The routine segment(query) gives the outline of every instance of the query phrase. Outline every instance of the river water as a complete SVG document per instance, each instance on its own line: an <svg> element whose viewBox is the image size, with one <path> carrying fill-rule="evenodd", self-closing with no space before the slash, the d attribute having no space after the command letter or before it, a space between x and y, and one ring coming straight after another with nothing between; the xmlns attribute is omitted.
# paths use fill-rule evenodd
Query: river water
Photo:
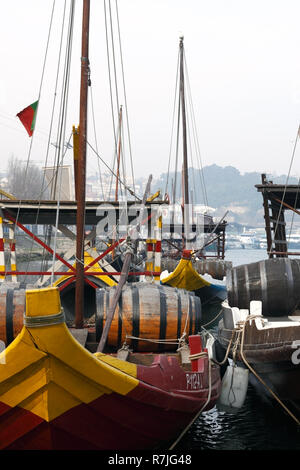
<svg viewBox="0 0 300 470"><path fill-rule="evenodd" d="M219 411L216 406L210 411L203 413L177 445L175 451L218 450L226 451L235 450L263 451L282 450L300 450L300 430L297 425L278 403L258 394L254 388L249 384L245 403L238 413L227 413ZM227 250L225 259L232 262L234 266L258 261L267 258L266 250L238 249L236 250Z"/></svg>

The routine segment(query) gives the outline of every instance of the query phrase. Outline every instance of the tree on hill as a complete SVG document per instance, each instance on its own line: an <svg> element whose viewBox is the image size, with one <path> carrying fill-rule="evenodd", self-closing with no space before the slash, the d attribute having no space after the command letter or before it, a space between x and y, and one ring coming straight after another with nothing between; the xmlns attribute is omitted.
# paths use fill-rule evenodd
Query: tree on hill
<svg viewBox="0 0 300 470"><path fill-rule="evenodd" d="M208 166L204 167L203 170L189 168L189 181L190 187L193 191L193 202L196 204L201 204L205 205L205 199L204 195L206 192L208 206L215 208L224 213L226 209L229 209L234 220L241 223L264 223L262 209L262 197L254 186L261 183L261 174L258 172L249 172L242 175L238 169L231 166L221 167L215 164ZM172 182L177 181L176 200L180 202L181 196L181 175L178 171L176 177L174 173L163 173L158 180L154 181L153 188L153 192L160 188L164 193L168 180L169 194L171 195L170 187L172 187ZM274 183L286 183L286 175L275 177L267 175ZM290 177L288 184L298 184L298 179L294 177ZM202 187L204 182L205 188Z"/></svg>

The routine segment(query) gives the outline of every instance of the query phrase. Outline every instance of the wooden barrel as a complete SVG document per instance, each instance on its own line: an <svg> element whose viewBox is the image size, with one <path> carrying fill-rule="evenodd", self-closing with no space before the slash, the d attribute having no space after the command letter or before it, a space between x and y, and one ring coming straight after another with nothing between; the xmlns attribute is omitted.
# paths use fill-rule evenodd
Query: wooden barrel
<svg viewBox="0 0 300 470"><path fill-rule="evenodd" d="M131 283L124 286L113 319L107 341L107 345L118 348L123 344L127 335L145 339L128 339L127 342L134 351L155 351L176 350L179 345L173 344L166 345L145 340L178 340L185 330L187 334L196 334L200 331L201 309L201 303L200 299L188 291L158 284L144 283ZM109 306L115 292L116 286L96 290L96 341L100 340Z"/></svg>
<svg viewBox="0 0 300 470"><path fill-rule="evenodd" d="M206 259L204 260L197 260L194 265L195 270L200 274L203 275L203 274L207 274L211 275L214 279L221 280L226 276L226 271L232 268L232 262L227 261L218 259Z"/></svg>
<svg viewBox="0 0 300 470"><path fill-rule="evenodd" d="M199 260L193 261L193 267L200 275L207 274L211 275L214 279L221 280L226 276L226 271L232 268L232 262L216 259L208 259L204 260ZM170 274L170 272L174 271L179 262L180 261L167 257L163 257L161 264L161 271L167 270Z"/></svg>
<svg viewBox="0 0 300 470"><path fill-rule="evenodd" d="M20 332L23 326L23 316L25 313L25 304L26 306L25 292L26 288L33 288L33 286L26 285L23 283L4 282L0 287L0 340L4 342L7 347Z"/></svg>
<svg viewBox="0 0 300 470"><path fill-rule="evenodd" d="M289 315L295 310L300 301L300 260L285 258L278 258L276 259L268 259L253 263L237 266L228 271L226 279L229 306L245 309L249 309L250 300L262 300L262 312L264 316L276 317Z"/></svg>

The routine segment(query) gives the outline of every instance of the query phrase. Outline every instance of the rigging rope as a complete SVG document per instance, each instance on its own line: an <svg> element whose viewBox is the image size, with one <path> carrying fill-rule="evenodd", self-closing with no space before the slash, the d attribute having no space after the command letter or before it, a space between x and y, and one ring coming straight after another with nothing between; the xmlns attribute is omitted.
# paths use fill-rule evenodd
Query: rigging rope
<svg viewBox="0 0 300 470"><path fill-rule="evenodd" d="M50 281L52 287L54 279L55 257L56 259L57 236L59 221L60 200L61 195L62 181L62 170L59 175L59 188L58 195L56 216L55 229L54 243L53 256L52 263L51 282ZM63 165L63 160L66 153L68 149L68 147L67 147L64 154L62 155L61 166ZM70 142L72 135L71 133L69 140L69 142Z"/></svg>
<svg viewBox="0 0 300 470"><path fill-rule="evenodd" d="M181 433L174 443L170 446L168 450L173 450L178 443L186 433L191 427L193 424L198 418L203 411L209 403L211 398L212 386L212 379L211 368L212 366L211 359L208 357L208 383L209 387L207 399L205 403L204 404L191 421L185 428ZM206 353L207 356L209 355Z"/></svg>
<svg viewBox="0 0 300 470"><path fill-rule="evenodd" d="M106 0L104 0L104 12L105 24L106 42L108 69L109 80L110 94L111 108L113 127L115 145L116 147L116 129L115 123L114 108L113 103L112 82L111 76L110 55L109 50L108 29L107 21L106 4Z"/></svg>
<svg viewBox="0 0 300 470"><path fill-rule="evenodd" d="M112 20L111 4L111 0L108 0L109 8L110 31L111 41L112 57L114 76L115 92L116 106L117 110L118 110L116 114L118 114L120 106L119 105L119 95L117 77L116 62L115 55L114 36L114 32ZM115 139L115 148L114 157L113 170L115 167L117 156L117 139ZM111 177L110 190L109 194L111 193L112 185L112 175Z"/></svg>
<svg viewBox="0 0 300 470"><path fill-rule="evenodd" d="M127 184L126 177L126 162L125 158L124 145L121 144L121 159L123 171L123 176L125 184ZM121 142L121 143L124 142L124 134L123 125L121 124L120 134ZM126 187L124 189L125 195L126 201L127 199L127 191ZM122 197L123 195L122 184L121 186L120 184L120 191ZM135 185L132 186L135 187Z"/></svg>
<svg viewBox="0 0 300 470"><path fill-rule="evenodd" d="M95 118L94 109L94 104L93 97L92 86L90 86L89 89L90 89L91 103L92 119L93 123L94 135L96 150L98 154L98 144L96 130ZM103 184L101 171L99 159L97 159L100 185L102 193L103 200L105 199L104 194Z"/></svg>
<svg viewBox="0 0 300 470"><path fill-rule="evenodd" d="M291 160L290 162L289 169L286 181L282 198L275 226L274 231L274 240L276 240L276 236L279 222L282 211L283 205L284 200L287 188L288 181L290 176L292 166L294 158L300 130L300 126L299 125L297 132L297 134L293 149Z"/></svg>
<svg viewBox="0 0 300 470"><path fill-rule="evenodd" d="M60 111L59 127L58 136L59 134L58 144L59 146L57 154L57 174L60 164L60 160L64 159L64 154L62 154L63 148L63 144L65 140L67 109L69 90L72 45L73 37L74 23L75 1L73 0L71 2L69 21L66 50L66 54L64 71L63 88ZM53 257L51 279L51 285L53 285L54 275L54 265L56 254L56 243L58 228L58 223L60 204L62 177L62 171L60 171L59 178L60 176L57 204L57 208L55 229L55 240L53 253ZM57 175L56 173L55 189L53 196L54 198L57 185ZM65 154L69 146L67 144Z"/></svg>
<svg viewBox="0 0 300 470"><path fill-rule="evenodd" d="M294 205L294 211L296 210L297 203L299 194L300 184L300 178L299 176L297 186L297 190ZM293 224L294 220L295 212L293 212L292 215L292 217L290 229L288 239L288 241L290 241L292 229L293 228ZM298 128L298 132L297 136L299 137L300 129L300 125Z"/></svg>
<svg viewBox="0 0 300 470"><path fill-rule="evenodd" d="M195 152L198 165L199 176L202 188L204 204L207 212L208 208L208 201L206 188L204 179L202 162L195 122L196 122L195 117L190 84L184 49L183 47L183 62L184 72L187 79L186 81L187 94L189 106L186 114L188 133L188 140L191 168L190 173L192 177L192 183L193 189L190 190L193 195L192 204L196 203L198 198L195 167L193 159L194 150ZM175 207L177 190L179 141L180 117L181 112L180 107L180 98L178 95L178 107L177 132L175 162L174 183L172 189L172 196L174 208L173 211L173 224L175 219ZM180 59L180 51L178 55L177 69L174 104L172 123L171 141L172 143L174 129L175 111L176 97L178 93L178 74ZM170 168L171 150L172 144L170 146L167 177L165 194L167 190L169 182Z"/></svg>
<svg viewBox="0 0 300 470"><path fill-rule="evenodd" d="M298 179L296 195L294 205L294 211L292 213L292 217L290 229L288 237L288 242L290 242L291 235L293 226L295 213L298 200L299 195L300 183L300 176Z"/></svg>
<svg viewBox="0 0 300 470"><path fill-rule="evenodd" d="M102 162L113 175L117 178L117 175L113 171L100 156L88 141L87 140L87 144L96 155ZM119 181L130 193L132 195L140 202L142 201L134 192L134 191L125 184L119 177Z"/></svg>
<svg viewBox="0 0 300 470"><path fill-rule="evenodd" d="M45 162L44 166L47 168L50 146L52 130L53 126L54 114L56 102L60 66L62 50L63 36L65 20L66 8L66 2L65 0L62 21L60 40L56 78L54 91L52 108L50 124L48 134L48 140L46 154ZM37 225L40 209L41 200L46 191L52 184L55 174L53 171L53 175L46 187L44 187L45 181L45 176L46 174L44 170L41 192L39 198L39 205L36 218L36 223ZM41 271L46 271L49 264L45 260L45 255L46 253L45 248L43 248L41 266ZM47 229L45 237L45 243L50 245L52 227L47 225ZM31 250L34 243L32 241ZM29 258L30 260L31 253Z"/></svg>
<svg viewBox="0 0 300 470"><path fill-rule="evenodd" d="M122 76L123 88L125 107L126 120L127 124L127 129L128 141L130 157L131 167L132 179L133 189L135 189L135 180L134 175L133 164L132 149L131 144L130 129L128 112L127 97L126 89L125 84L125 77L123 61L123 56L121 44L121 38L120 27L118 9L118 4L117 0L115 0L116 6L116 14L117 18L118 34L119 42L120 56L121 64Z"/></svg>
<svg viewBox="0 0 300 470"><path fill-rule="evenodd" d="M50 198L54 200L56 190L58 171L59 167L62 163L68 147L71 137L70 137L60 163L59 160L60 154L62 150L65 137L65 124L64 127L64 132L62 132L62 128L64 120L62 109L65 109L62 105L64 98L64 94L63 94L60 108L61 118L60 123L58 126L58 133L59 137L58 140L59 144L56 148L55 155L55 162L53 174L45 189L44 185L45 179L45 171L43 177L42 189L40 195L40 199L45 191L51 186L51 191ZM53 119L55 107L57 92L62 48L64 25L65 19L66 3L65 1L64 8L61 35L58 59L58 63L54 95L50 125L48 143L45 161L45 168L47 167L50 144L53 123ZM72 28L71 24L73 24L75 4L73 0L70 6L69 29ZM49 246L52 234L52 227L48 225L45 241ZM48 263L44 260L45 253L45 249L43 249L43 259L41 263L41 271L48 269L42 267ZM40 209L41 201L40 200L36 218L36 223L37 225ZM71 54L71 47L70 50L66 55L67 59L66 61L70 60ZM55 248L53 258L53 264L56 250L56 231L55 236ZM27 266L27 271L29 265L30 257ZM32 240L31 249L32 249L33 242ZM58 147L60 151L56 151ZM58 221L58 213L56 217ZM61 173L59 178L62 178Z"/></svg>
<svg viewBox="0 0 300 470"><path fill-rule="evenodd" d="M177 131L176 150L175 168L174 179L173 195L173 199L174 211L175 209L176 198L177 184L177 178L178 164L179 144L179 138L180 118L180 112L181 108L180 99L178 102L178 112L177 127ZM174 212L174 216L175 218L175 214Z"/></svg>
<svg viewBox="0 0 300 470"><path fill-rule="evenodd" d="M298 425L300 425L300 421L298 419L285 405L273 391L264 381L260 376L253 368L246 359L244 353L244 344L245 328L247 321L251 320L251 318L256 317L253 315L249 315L245 321L243 323L242 330L242 334L240 352L241 356L244 362L249 369L265 387L270 393L285 410L292 418Z"/></svg>
<svg viewBox="0 0 300 470"><path fill-rule="evenodd" d="M196 154L198 162L198 168L200 175L200 180L202 181L202 185L204 201L205 206L208 207L208 201L206 187L205 182L201 155L199 143L198 134L196 130L196 122L194 110L190 83L188 71L184 52L184 63L186 74L187 92L189 100L191 115L192 129L193 131L196 150Z"/></svg>
<svg viewBox="0 0 300 470"><path fill-rule="evenodd" d="M223 328L222 327L223 331L231 331L231 339L229 340L224 337L222 339L229 343L228 344L225 357L221 363L215 360L213 361L221 366L224 363L228 356L230 348L233 341L232 352L232 358L235 363L235 356L236 356L239 344L240 344L239 352L242 359L245 364L252 373L261 383L268 391L273 397L285 410L299 426L300 422L299 420L287 407L280 399L277 395L266 383L252 366L250 365L245 356L244 346L245 332L247 323L251 321L255 321L256 318L261 319L261 315L253 314L249 314L245 320L237 322L237 326L233 329Z"/></svg>
<svg viewBox="0 0 300 470"><path fill-rule="evenodd" d="M186 117L187 119L188 140L189 146L189 152L191 164L191 169L193 184L193 190L190 190L191 192L193 191L195 200L196 202L196 193L195 174L195 170L194 166L193 157L192 142L190 128L189 122L190 122L189 110L187 109ZM194 205L193 202L194 202L191 198L191 202L192 206Z"/></svg>
<svg viewBox="0 0 300 470"><path fill-rule="evenodd" d="M46 47L43 63L40 83L38 97L38 105L36 111L36 119L37 119L39 104L41 96L41 92L44 78L46 62L47 60L49 45L52 27L55 5L55 0L53 0L50 21L47 38ZM31 154L33 142L35 136L34 132L30 140L30 145L26 164L24 180L23 184L26 189L26 182L28 174L28 171ZM20 198L19 202L16 218L14 225L14 232L15 234L17 223L18 223L21 205L22 200ZM32 251L32 244L30 250L30 255L27 263L26 272L28 272L29 263Z"/></svg>
<svg viewBox="0 0 300 470"><path fill-rule="evenodd" d="M165 189L165 194L167 194L168 190L169 177L170 169L171 155L173 138L175 119L175 112L177 97L178 82L179 70L179 50L178 52L177 67L176 74L175 89L173 107L172 119L171 136L170 146L169 151L168 166L167 173L167 177Z"/></svg>

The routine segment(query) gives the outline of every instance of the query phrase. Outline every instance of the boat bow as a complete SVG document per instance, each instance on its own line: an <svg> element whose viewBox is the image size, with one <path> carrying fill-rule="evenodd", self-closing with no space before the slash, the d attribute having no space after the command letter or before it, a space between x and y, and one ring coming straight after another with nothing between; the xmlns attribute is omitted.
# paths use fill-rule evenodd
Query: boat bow
<svg viewBox="0 0 300 470"><path fill-rule="evenodd" d="M46 288L26 291L26 314L22 331L0 356L0 449L115 449L152 448L176 435L204 405L209 409L214 405L220 392L219 370L213 370L211 385L206 382L209 358L205 357L197 370L186 373L174 356L154 355L154 361L148 366L127 362L105 354L92 354L77 342L65 325L58 288ZM210 388L212 398L206 403Z"/></svg>

